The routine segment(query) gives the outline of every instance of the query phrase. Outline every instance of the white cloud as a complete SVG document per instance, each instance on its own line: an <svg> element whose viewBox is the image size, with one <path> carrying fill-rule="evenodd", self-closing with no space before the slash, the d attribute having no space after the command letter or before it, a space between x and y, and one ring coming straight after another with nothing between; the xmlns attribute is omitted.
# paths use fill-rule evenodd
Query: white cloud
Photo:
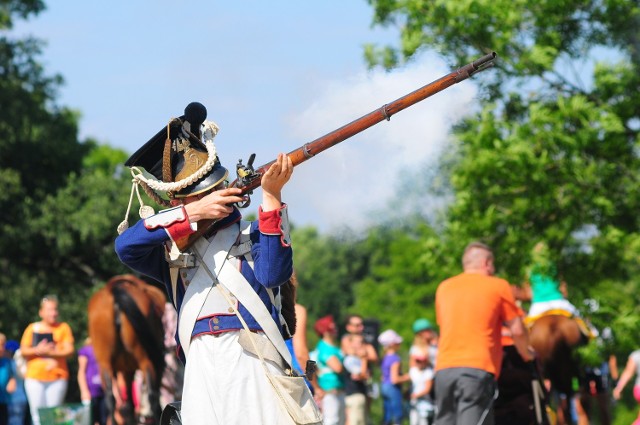
<svg viewBox="0 0 640 425"><path fill-rule="evenodd" d="M451 126L471 109L477 87L472 82L467 81L451 87L392 116L390 122L384 121L323 152L296 168L292 182L285 189L285 196L291 207L291 219L299 225L312 224L324 230L344 225L359 228L367 224L370 212L384 206L396 195L400 173L414 173L416 167L434 165L447 142ZM361 73L345 80L327 82L321 87L315 87L315 101L306 109L288 118L294 139L310 141L405 95L451 72L443 63L431 56L423 56L412 65L390 72Z"/></svg>

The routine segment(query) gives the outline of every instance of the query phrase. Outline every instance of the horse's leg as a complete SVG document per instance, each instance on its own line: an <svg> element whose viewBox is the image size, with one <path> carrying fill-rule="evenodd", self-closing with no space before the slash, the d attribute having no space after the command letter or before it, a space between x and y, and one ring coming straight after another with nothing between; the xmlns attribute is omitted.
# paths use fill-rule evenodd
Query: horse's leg
<svg viewBox="0 0 640 425"><path fill-rule="evenodd" d="M571 404L573 400L573 394L566 394L558 392L557 389L553 391L556 403L556 407L555 411L556 415L556 425L570 425L574 424L572 413Z"/></svg>
<svg viewBox="0 0 640 425"><path fill-rule="evenodd" d="M150 372L152 371L147 370L145 377L148 383L148 400L150 407L152 416L156 422L161 417L160 393L160 384L161 376L157 376L157 374Z"/></svg>
<svg viewBox="0 0 640 425"><path fill-rule="evenodd" d="M142 390L140 396L140 422L143 423L143 418L148 419L149 423L154 423L159 420L161 413L159 388L160 386L160 381L152 364L148 359L146 359L140 362L140 369L143 374L143 381Z"/></svg>
<svg viewBox="0 0 640 425"><path fill-rule="evenodd" d="M563 394L566 398L559 396L557 402L557 414L558 424L567 424L572 423L571 410L571 400L573 395L572 382L573 376L576 376L576 369L572 359L571 351L561 327L563 322L566 318L557 316L545 316L537 320L530 333L530 342L538 354L543 367L543 376L550 381L552 390L559 395Z"/></svg>
<svg viewBox="0 0 640 425"><path fill-rule="evenodd" d="M571 389L568 393L563 393L560 398L559 415L561 410L563 421L557 422L560 424L574 424L573 416L572 411L572 403L574 402L575 394Z"/></svg>
<svg viewBox="0 0 640 425"><path fill-rule="evenodd" d="M129 377L130 373L125 371L126 372L118 372L117 375L114 386L118 387L118 396L119 402L116 409L117 415L117 423L127 425L135 425L135 418L133 406L132 393L131 386L132 382L132 378Z"/></svg>
<svg viewBox="0 0 640 425"><path fill-rule="evenodd" d="M148 395L151 412L155 422L159 419L161 415L160 392L160 383L158 377L153 377L151 374L147 373L147 379L149 379L149 388Z"/></svg>
<svg viewBox="0 0 640 425"><path fill-rule="evenodd" d="M150 392L150 384L148 372L142 364L137 374L136 381L139 385L137 386L138 392L139 409L138 410L139 418L138 422L141 424L147 423L147 421L153 422L153 415L151 407Z"/></svg>
<svg viewBox="0 0 640 425"><path fill-rule="evenodd" d="M107 411L108 424L113 425L117 424L115 416L116 406L116 402L113 391L112 372L103 371L102 376L102 382L104 383L105 391L105 404Z"/></svg>
<svg viewBox="0 0 640 425"><path fill-rule="evenodd" d="M565 318L559 324L561 338L559 339L554 355L554 361L556 368L557 385L558 389L566 395L566 403L563 407L563 411L565 418L567 424L573 423L571 404L574 400L574 395L579 395L585 390L580 386L574 389L574 381L579 381L580 369L574 355L573 350L576 345L581 339L580 331L575 321L571 319ZM579 424L583 423L585 418L578 417ZM580 403L580 397L577 397L576 403ZM586 420L588 424L588 418Z"/></svg>

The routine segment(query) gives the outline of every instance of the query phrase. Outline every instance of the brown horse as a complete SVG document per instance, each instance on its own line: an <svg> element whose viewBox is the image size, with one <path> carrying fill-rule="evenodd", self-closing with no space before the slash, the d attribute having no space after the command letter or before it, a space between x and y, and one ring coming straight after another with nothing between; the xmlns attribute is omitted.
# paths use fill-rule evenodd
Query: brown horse
<svg viewBox="0 0 640 425"><path fill-rule="evenodd" d="M132 275L119 275L110 279L107 284L93 295L88 304L89 332L97 361L100 366L107 396L107 403L113 423L130 425L135 423L132 392L132 384L136 370L142 370L144 377L144 387L149 400L143 400L141 395L140 423L157 423L160 416L159 387L164 367L164 334L162 319L166 297L160 289L146 283ZM117 410L113 389L114 383L118 389L119 398L122 402ZM124 380L125 394L117 383L118 379Z"/></svg>
<svg viewBox="0 0 640 425"><path fill-rule="evenodd" d="M558 411L558 423L571 423L570 402L574 392L573 385L574 379L578 377L580 369L578 362L573 352L575 347L585 342L585 337L575 319L561 314L550 314L542 316L535 320L530 330L530 344L533 348L540 363L544 378L550 382L552 391L566 395L566 399L561 399Z"/></svg>

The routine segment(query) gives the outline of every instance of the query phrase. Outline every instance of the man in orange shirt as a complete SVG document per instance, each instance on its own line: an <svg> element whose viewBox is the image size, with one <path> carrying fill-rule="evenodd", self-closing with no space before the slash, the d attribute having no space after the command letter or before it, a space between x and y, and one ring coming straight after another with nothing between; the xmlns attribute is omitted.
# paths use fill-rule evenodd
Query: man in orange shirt
<svg viewBox="0 0 640 425"><path fill-rule="evenodd" d="M533 360L528 344L528 337L508 282L492 276L495 271L493 253L487 245L475 241L466 247L462 259L463 273L442 282L436 291L436 317L440 329L439 352L435 378L435 391L437 408L436 425L477 424L490 425L494 423L492 409L496 391L496 382L501 366L502 356L501 331L504 323L511 331L516 347L525 361Z"/></svg>

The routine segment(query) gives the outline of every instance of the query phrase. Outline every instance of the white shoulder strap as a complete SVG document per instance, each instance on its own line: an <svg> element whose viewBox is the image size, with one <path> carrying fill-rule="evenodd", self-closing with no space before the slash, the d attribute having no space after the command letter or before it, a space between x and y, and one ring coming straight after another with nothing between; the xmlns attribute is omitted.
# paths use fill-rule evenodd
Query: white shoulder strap
<svg viewBox="0 0 640 425"><path fill-rule="evenodd" d="M238 226L230 226L218 232L210 243L204 238L199 238L193 246L192 249L200 263L199 267L186 290L179 312L179 319L178 334L181 346L186 356L188 352L191 340L191 336L197 319L212 289L218 282L216 275L209 269L221 269L226 260L227 254L232 245L236 242L238 234ZM203 258L207 259L210 264L206 263Z"/></svg>
<svg viewBox="0 0 640 425"><path fill-rule="evenodd" d="M248 264L253 270L254 264L251 252L252 242L250 238L251 222L242 220L240 223L240 233L238 241L229 252L230 255L236 257L244 257ZM287 323L282 314L282 298L279 290L277 295L274 294L274 289L266 288L266 291L270 298L271 302L277 309L281 327L285 327L287 334L292 335Z"/></svg>
<svg viewBox="0 0 640 425"><path fill-rule="evenodd" d="M222 268L218 274L217 279L207 264L202 259L197 249L194 249L194 253L201 262L203 267L214 281L220 283L230 291L243 306L248 310L258 323L266 335L278 351L288 365L292 366L292 359L291 354L287 348L283 337L277 326L266 307L260 298L237 268L233 267L231 263L226 260L227 253L219 251L214 254L215 264L222 264Z"/></svg>
<svg viewBox="0 0 640 425"><path fill-rule="evenodd" d="M271 316L265 305L240 272L236 268L225 262L219 275L219 280L229 291L235 295L238 300L251 314L256 320L266 335L276 348L287 364L291 367L292 363L291 354L287 348L283 337L276 323Z"/></svg>

